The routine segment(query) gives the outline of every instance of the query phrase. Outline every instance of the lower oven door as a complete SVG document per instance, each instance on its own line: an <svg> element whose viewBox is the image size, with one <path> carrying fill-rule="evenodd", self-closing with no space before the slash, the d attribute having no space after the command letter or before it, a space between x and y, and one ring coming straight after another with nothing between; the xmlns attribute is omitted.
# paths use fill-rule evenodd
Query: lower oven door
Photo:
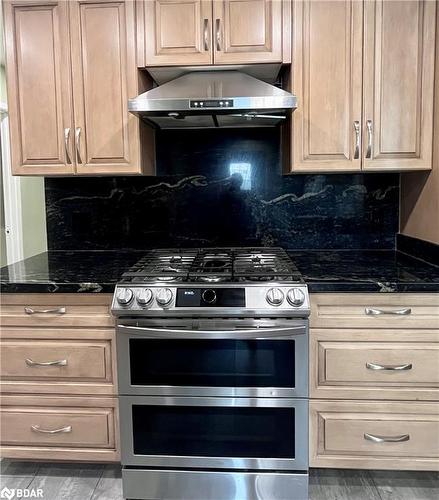
<svg viewBox="0 0 439 500"><path fill-rule="evenodd" d="M285 470L308 470L308 401L300 399L240 398L120 396L120 411L122 460L123 466L135 466L216 469Z"/></svg>
<svg viewBox="0 0 439 500"><path fill-rule="evenodd" d="M120 395L210 396L217 397L308 397L308 324L306 319L163 319L125 320L117 325L117 342L119 389Z"/></svg>

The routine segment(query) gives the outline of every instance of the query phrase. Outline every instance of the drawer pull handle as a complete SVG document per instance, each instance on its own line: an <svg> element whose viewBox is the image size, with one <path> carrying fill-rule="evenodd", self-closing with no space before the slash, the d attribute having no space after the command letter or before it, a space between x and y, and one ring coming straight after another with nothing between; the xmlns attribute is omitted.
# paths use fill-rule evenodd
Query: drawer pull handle
<svg viewBox="0 0 439 500"><path fill-rule="evenodd" d="M411 308L406 308L395 310L385 310L366 307L364 312L368 315L410 315L412 311L411 312Z"/></svg>
<svg viewBox="0 0 439 500"><path fill-rule="evenodd" d="M412 365L411 363L400 365L383 365L367 362L366 363L366 368L368 369L375 370L396 371L401 371L410 370L412 369Z"/></svg>
<svg viewBox="0 0 439 500"><path fill-rule="evenodd" d="M67 366L67 359L57 360L56 361L38 362L32 360L26 357L25 361L27 365L31 367L38 366L44 366L42 367L49 366Z"/></svg>
<svg viewBox="0 0 439 500"><path fill-rule="evenodd" d="M366 433L364 433L364 439L367 440L377 443L389 442L393 443L398 442L402 442L409 441L411 435L407 434L396 436L379 436Z"/></svg>
<svg viewBox="0 0 439 500"><path fill-rule="evenodd" d="M65 314L66 312L66 308L64 307L60 307L53 309L36 310L30 307L26 306L24 308L25 313L30 315L37 314Z"/></svg>
<svg viewBox="0 0 439 500"><path fill-rule="evenodd" d="M43 429L38 425L31 425L31 430L38 433L49 434L68 433L72 432L72 426L68 426L53 430Z"/></svg>

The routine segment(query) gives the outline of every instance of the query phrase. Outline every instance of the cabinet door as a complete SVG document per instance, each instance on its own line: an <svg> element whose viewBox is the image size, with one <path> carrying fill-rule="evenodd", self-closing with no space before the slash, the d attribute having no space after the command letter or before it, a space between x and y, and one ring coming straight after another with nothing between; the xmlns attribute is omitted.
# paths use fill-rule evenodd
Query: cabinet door
<svg viewBox="0 0 439 500"><path fill-rule="evenodd" d="M292 150L291 154L293 171L323 171L327 172L346 171L356 171L361 169L361 117L362 73L362 2L336 1L294 1L293 6L293 56L291 81L292 91L298 96L298 109L293 113L292 128Z"/></svg>
<svg viewBox="0 0 439 500"><path fill-rule="evenodd" d="M75 126L75 152L78 174L114 174L137 173L141 171L139 148L139 125L138 118L128 112L128 99L136 96L138 92L137 69L135 62L135 36L134 1L109 1L81 0L69 2L71 27L71 40Z"/></svg>
<svg viewBox="0 0 439 500"><path fill-rule="evenodd" d="M278 0L215 0L213 4L214 30L214 58L215 64L236 64L282 62L282 2Z"/></svg>
<svg viewBox="0 0 439 500"><path fill-rule="evenodd" d="M144 66L189 65L207 65L212 63L212 0L156 0L144 2L144 39L145 43Z"/></svg>
<svg viewBox="0 0 439 500"><path fill-rule="evenodd" d="M62 1L47 1L42 2L4 1L5 31L8 95L8 108L10 131L12 173L20 175L41 175L68 174L74 172L72 150L72 126L71 87L67 2Z"/></svg>
<svg viewBox="0 0 439 500"><path fill-rule="evenodd" d="M408 1L390 1L377 0L365 2L364 90L364 110L363 125L365 138L364 143L364 169L375 170L431 169L432 163L432 138L435 24L435 2L418 0Z"/></svg>

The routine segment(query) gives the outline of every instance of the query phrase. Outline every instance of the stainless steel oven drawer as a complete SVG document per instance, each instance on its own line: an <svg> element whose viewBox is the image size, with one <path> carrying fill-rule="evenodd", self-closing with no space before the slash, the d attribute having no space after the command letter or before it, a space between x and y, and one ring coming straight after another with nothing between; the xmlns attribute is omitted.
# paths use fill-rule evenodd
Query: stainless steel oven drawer
<svg viewBox="0 0 439 500"><path fill-rule="evenodd" d="M303 398L308 396L308 325L306 320L290 319L243 319L177 320L159 320L126 321L117 326L117 339L119 390L120 395L242 397L291 398L298 397Z"/></svg>
<svg viewBox="0 0 439 500"><path fill-rule="evenodd" d="M123 466L132 466L219 469L236 469L305 471L308 467L308 401L304 399L238 398L184 397L120 396L121 444Z"/></svg>
<svg viewBox="0 0 439 500"><path fill-rule="evenodd" d="M308 473L237 472L225 471L197 471L163 470L123 469L122 473L123 483L123 497L129 499L164 500L303 500L308 498Z"/></svg>

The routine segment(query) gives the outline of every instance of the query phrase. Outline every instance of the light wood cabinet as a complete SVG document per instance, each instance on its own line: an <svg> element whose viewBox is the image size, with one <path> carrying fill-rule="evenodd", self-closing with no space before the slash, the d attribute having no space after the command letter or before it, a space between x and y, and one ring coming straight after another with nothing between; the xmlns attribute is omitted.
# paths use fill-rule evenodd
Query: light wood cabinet
<svg viewBox="0 0 439 500"><path fill-rule="evenodd" d="M285 0L157 0L138 2L137 23L139 45L138 50L138 63L139 67L158 66L216 65L229 64L270 63L290 62L290 17L291 13L290 2Z"/></svg>
<svg viewBox="0 0 439 500"><path fill-rule="evenodd" d="M3 2L4 13L8 94L8 110L10 127L11 155L12 168L15 174L72 174L74 170L71 148L72 142L71 131L73 127L73 111L71 97L71 83L69 38L66 34L68 23L68 3L64 1L50 1L40 3L20 2Z"/></svg>
<svg viewBox="0 0 439 500"><path fill-rule="evenodd" d="M330 172L372 170L376 171L432 169L432 136L435 29L435 15L436 3L426 0L397 1L375 0L361 2L347 1L293 1L293 51L291 75L291 88L298 98L298 108L292 115L291 150L285 170L295 172Z"/></svg>
<svg viewBox="0 0 439 500"><path fill-rule="evenodd" d="M148 173L153 173L153 165L150 160L142 164L140 151L139 120L127 111L128 99L139 93L135 55L135 21L134 2L101 0L49 1L8 0L4 1L9 115L11 138L12 172L17 175L122 174Z"/></svg>
<svg viewBox="0 0 439 500"><path fill-rule="evenodd" d="M382 469L439 470L439 293L324 293L311 295L309 384L310 388L310 466L318 467Z"/></svg>
<svg viewBox="0 0 439 500"><path fill-rule="evenodd" d="M29 459L118 461L119 457L115 339L114 321L110 312L111 294L5 294L1 296L2 307L0 313L0 379L1 403L0 412L2 429L1 438L1 453L3 457Z"/></svg>
<svg viewBox="0 0 439 500"><path fill-rule="evenodd" d="M139 2L139 19L144 22L144 26L139 25L144 31L144 61L140 61L140 66L191 65L213 64L212 39L212 3L208 0L157 0L153 1Z"/></svg>
<svg viewBox="0 0 439 500"><path fill-rule="evenodd" d="M0 317L2 327L45 327L56 328L65 327L69 328L88 327L112 328L115 322L110 312L111 295L103 294L61 294L57 293L25 294L11 294L2 294Z"/></svg>
<svg viewBox="0 0 439 500"><path fill-rule="evenodd" d="M439 465L439 407L439 403L346 401L315 401L310 401L310 467L319 467L367 469L424 470L439 470Z"/></svg>
<svg viewBox="0 0 439 500"><path fill-rule="evenodd" d="M356 171L361 169L360 148L359 140L356 149L356 132L360 138L362 72L361 67L363 11L361 2L315 1L293 2L293 57L292 90L298 98L298 108L293 112L292 147L292 171ZM355 122L358 132L354 128Z"/></svg>
<svg viewBox="0 0 439 500"><path fill-rule="evenodd" d="M282 2L270 0L219 0L213 2L214 34L214 58L216 64L237 64L275 62L282 62Z"/></svg>
<svg viewBox="0 0 439 500"><path fill-rule="evenodd" d="M310 355L313 360L309 375L310 379L310 394L311 398L350 399L401 400L439 401L439 329L369 329L335 328L320 329L312 328L310 335Z"/></svg>
<svg viewBox="0 0 439 500"><path fill-rule="evenodd" d="M310 324L312 328L363 328L374 329L378 328L413 329L439 329L439 294L431 293L357 293L353 294L339 293L324 293L320 294L312 294Z"/></svg>
<svg viewBox="0 0 439 500"><path fill-rule="evenodd" d="M364 106L363 121L366 125L363 143L364 170L391 169L397 170L410 169L432 169L434 60L435 56L435 2L414 0L408 1L394 1L376 0L365 2L364 63Z"/></svg>
<svg viewBox="0 0 439 500"><path fill-rule="evenodd" d="M0 450L2 457L15 459L36 460L58 460L72 462L116 462L120 461L118 421L118 407L117 398L101 397L90 397L23 395L1 395L0 415L2 432ZM49 433L43 431L59 431Z"/></svg>

